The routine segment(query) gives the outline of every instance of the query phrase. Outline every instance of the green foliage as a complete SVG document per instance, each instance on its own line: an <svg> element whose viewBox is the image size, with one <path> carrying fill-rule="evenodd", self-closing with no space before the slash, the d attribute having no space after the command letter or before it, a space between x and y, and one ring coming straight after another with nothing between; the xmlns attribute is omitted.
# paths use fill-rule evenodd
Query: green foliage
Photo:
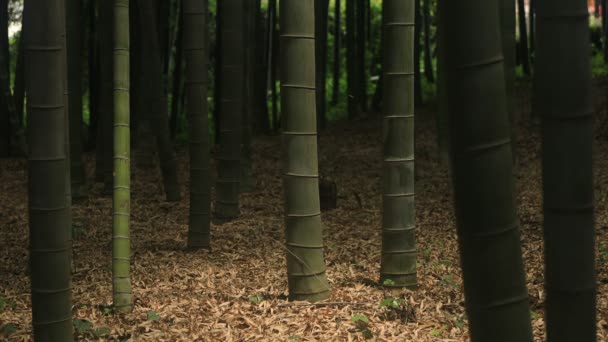
<svg viewBox="0 0 608 342"><path fill-rule="evenodd" d="M100 338L106 336L110 334L110 329L107 327L102 327L94 329L93 324L89 321L85 319L76 319L73 321L74 329L78 334L96 338Z"/></svg>
<svg viewBox="0 0 608 342"><path fill-rule="evenodd" d="M369 339L373 338L373 334L371 330L369 328L369 319L363 314L355 314L351 319L351 320L354 324L357 330L358 331L362 334L364 338Z"/></svg>
<svg viewBox="0 0 608 342"><path fill-rule="evenodd" d="M533 311L530 311L531 318L534 320L538 319L542 317L540 314Z"/></svg>
<svg viewBox="0 0 608 342"><path fill-rule="evenodd" d="M255 295L250 295L249 294L248 299L252 304L256 304L256 305L260 303L264 300L264 296L261 294L253 294Z"/></svg>
<svg viewBox="0 0 608 342"><path fill-rule="evenodd" d="M76 319L73 321L74 329L75 329L77 333L82 334L89 332L92 328L92 324L90 321L83 319Z"/></svg>
<svg viewBox="0 0 608 342"><path fill-rule="evenodd" d="M161 317L154 311L149 311L147 314L147 320L152 321L160 321L161 319Z"/></svg>
<svg viewBox="0 0 608 342"><path fill-rule="evenodd" d="M4 310L5 305L5 301L4 301L3 297L0 296L0 312Z"/></svg>
<svg viewBox="0 0 608 342"><path fill-rule="evenodd" d="M435 329L431 331L430 335L435 337L441 335L443 331L443 328L438 328L440 329Z"/></svg>
<svg viewBox="0 0 608 342"><path fill-rule="evenodd" d="M395 286L395 282L391 279L385 279L383 283L384 286Z"/></svg>
<svg viewBox="0 0 608 342"><path fill-rule="evenodd" d="M604 77L608 76L608 66L605 61L602 53L598 53L593 55L592 55L591 59L592 75L593 78L597 78Z"/></svg>
<svg viewBox="0 0 608 342"><path fill-rule="evenodd" d="M13 323L5 323L7 324L0 325L0 336L8 337L17 331L17 326Z"/></svg>
<svg viewBox="0 0 608 342"><path fill-rule="evenodd" d="M379 306L383 308L390 309L397 309L402 305L403 301L399 298L388 297L390 298L386 298L380 302Z"/></svg>
<svg viewBox="0 0 608 342"><path fill-rule="evenodd" d="M287 339L292 340L299 340L303 338L299 335L292 335Z"/></svg>
<svg viewBox="0 0 608 342"><path fill-rule="evenodd" d="M451 275L446 275L441 279L439 283L443 286L450 287L458 288L459 287L458 283L453 280Z"/></svg>

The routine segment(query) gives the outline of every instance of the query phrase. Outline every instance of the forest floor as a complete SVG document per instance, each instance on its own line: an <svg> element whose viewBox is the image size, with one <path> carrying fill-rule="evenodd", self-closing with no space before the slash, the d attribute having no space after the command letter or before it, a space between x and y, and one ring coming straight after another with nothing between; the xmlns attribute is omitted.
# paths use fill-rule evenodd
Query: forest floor
<svg viewBox="0 0 608 342"><path fill-rule="evenodd" d="M332 294L328 302L314 305L286 301L287 291L283 225L280 136L256 138L254 145L254 167L255 191L241 196L241 217L234 222L212 227L212 251L186 251L188 167L187 154L182 150L178 153L183 199L177 203L165 203L158 172L135 170L132 201L132 234L134 311L129 314L113 314L109 308L111 300L111 199L101 195L102 185L94 185L87 200L75 202L73 211L76 234L74 244L73 308L78 340L223 341L312 341L358 341L370 336L379 341L466 341L468 337L448 169L439 159L432 109L423 109L418 113L416 138L418 271L419 289L389 293L377 284L380 252L381 198L379 190L381 163L381 118L377 117L335 124L320 137L320 173L338 184L338 209L323 213L326 263ZM27 223L26 165L23 160L0 161L0 334L0 340L31 340L31 308L27 267L28 228ZM543 263L540 146L537 125L519 125L517 183L522 239L535 338L544 341L543 300ZM608 135L603 124L606 114L602 109L596 127L595 165L598 290L598 340L608 341L608 157ZM381 307L380 302L390 297L403 299L396 309ZM88 175L93 175L93 155L86 155ZM355 323L352 319L363 315L369 320L367 324ZM605 108L605 101L601 95L596 108ZM520 121L530 122L526 111ZM525 98L519 105L528 107Z"/></svg>

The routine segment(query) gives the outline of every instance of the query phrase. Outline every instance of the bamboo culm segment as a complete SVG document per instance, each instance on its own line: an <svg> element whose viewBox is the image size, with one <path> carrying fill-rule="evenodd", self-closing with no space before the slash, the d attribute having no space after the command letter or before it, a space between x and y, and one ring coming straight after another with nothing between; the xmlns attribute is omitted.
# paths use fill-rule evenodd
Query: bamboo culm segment
<svg viewBox="0 0 608 342"><path fill-rule="evenodd" d="M513 159L516 160L516 136L515 105L516 53L516 10L515 1L511 0L500 0L500 15L502 42L502 48L504 59L505 80L507 109L510 125L510 132Z"/></svg>
<svg viewBox="0 0 608 342"><path fill-rule="evenodd" d="M596 341L596 286L595 253L593 161L592 147L594 135L590 61L588 40L589 34L587 3L579 0L557 0L537 2L537 17L535 73L535 94L537 109L541 117L541 124L545 258L546 320L547 340L552 341Z"/></svg>
<svg viewBox="0 0 608 342"><path fill-rule="evenodd" d="M24 37L24 46L26 69L26 89L28 96L27 134L29 150L28 157L28 183L30 242L30 260L33 334L36 341L73 341L72 315L71 310L70 254L67 204L65 196L66 167L67 163L65 144L66 125L64 107L64 90L62 76L64 65L62 49L63 45L64 22L62 21L63 1L59 0L25 1L28 28Z"/></svg>
<svg viewBox="0 0 608 342"><path fill-rule="evenodd" d="M289 296L290 300L305 300L313 302L327 298L331 294L325 272L325 268L318 184L317 127L316 121L315 62L314 0L280 0L281 76L281 107L283 111L283 149L287 260Z"/></svg>
<svg viewBox="0 0 608 342"><path fill-rule="evenodd" d="M439 1L441 17L444 23L445 73L448 91L447 104L450 111L450 153L456 217L466 304L471 341L533 341L527 291L520 243L519 226L516 210L509 125L508 120L501 39L498 0L468 0L464 1Z"/></svg>
<svg viewBox="0 0 608 342"><path fill-rule="evenodd" d="M72 197L77 198L81 198L86 197L87 192L86 185L86 178L82 156L83 151L82 138L83 123L82 118L82 81L82 57L81 53L83 48L83 36L82 2L79 0L66 0L66 20L67 42L67 59L68 71L67 69L68 82L69 98L69 134L71 138L69 141L70 145L71 189Z"/></svg>
<svg viewBox="0 0 608 342"><path fill-rule="evenodd" d="M207 73L208 61L207 57L209 44L207 23L208 13L208 0L183 0L184 40L183 44L186 67L185 77L186 107L189 130L190 182L190 196L188 246L192 248L210 248L210 168L207 91L208 87L208 78Z"/></svg>
<svg viewBox="0 0 608 342"><path fill-rule="evenodd" d="M240 214L239 203L239 185L241 177L241 153L243 133L243 124L244 67L245 57L243 23L244 4L243 0L222 0L221 20L222 25L221 32L221 54L222 58L221 67L221 85L220 142L220 147L217 159L216 203L213 217L219 222L235 219Z"/></svg>
<svg viewBox="0 0 608 342"><path fill-rule="evenodd" d="M383 42L384 46L382 79L385 91L383 109L384 114L383 125L383 179L382 183L383 203L381 275L381 283L389 279L393 281L394 286L415 286L417 282L416 277L416 266L414 176L414 34L415 0L385 0L383 4Z"/></svg>
<svg viewBox="0 0 608 342"><path fill-rule="evenodd" d="M113 203L113 242L112 265L113 295L114 309L121 311L130 311L132 307L132 300L130 272L130 139L129 58L129 0L114 0L114 47L113 51L114 67L113 79L114 99L114 170Z"/></svg>

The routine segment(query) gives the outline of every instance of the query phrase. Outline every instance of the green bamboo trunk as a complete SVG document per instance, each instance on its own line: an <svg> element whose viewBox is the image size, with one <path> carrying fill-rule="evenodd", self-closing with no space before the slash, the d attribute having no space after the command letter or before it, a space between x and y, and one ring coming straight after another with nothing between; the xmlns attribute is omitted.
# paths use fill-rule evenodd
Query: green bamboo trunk
<svg viewBox="0 0 608 342"><path fill-rule="evenodd" d="M383 0L383 74L382 79L384 83L383 126L383 177L382 186L383 200L381 282L390 278L394 286L413 286L417 284L416 269L414 174L414 44L415 0Z"/></svg>
<svg viewBox="0 0 608 342"><path fill-rule="evenodd" d="M210 192L210 149L208 119L208 103L207 99L208 83L208 48L209 44L208 33L208 0L184 0L182 4L183 8L184 38L183 42L186 72L185 76L186 108L188 119L189 132L190 176L190 196L188 246L192 248L210 248L210 207L211 203Z"/></svg>
<svg viewBox="0 0 608 342"><path fill-rule="evenodd" d="M71 302L69 227L65 194L66 170L67 162L65 145L66 125L64 107L64 90L62 76L64 65L62 49L64 28L62 0L27 0L25 4L28 17L24 46L26 69L26 89L28 96L27 132L29 145L28 174L29 217L30 231L30 260L33 332L35 341L73 341Z"/></svg>
<svg viewBox="0 0 608 342"><path fill-rule="evenodd" d="M113 100L113 82L112 78L113 72L113 40L114 34L113 22L114 24L112 0L104 0L98 2L100 32L99 42L100 78L99 101L99 116L98 131L99 139L96 147L100 156L99 161L100 175L104 185L104 194L111 195L112 191L113 177L112 172L113 164L112 160L113 122L114 115L113 111L114 107Z"/></svg>
<svg viewBox="0 0 608 342"><path fill-rule="evenodd" d="M130 232L129 228L130 212L130 110L129 88L130 86L129 73L129 0L114 0L114 37L113 62L114 70L113 74L114 110L114 167L113 206L113 247L112 260L113 302L115 310L124 311L130 311L132 307L130 271Z"/></svg>
<svg viewBox="0 0 608 342"><path fill-rule="evenodd" d="M290 300L305 300L313 302L329 297L330 291L325 272L318 180L318 172L315 73L315 49L314 0L280 0L281 57L281 105L283 117L283 146L287 260L288 283Z"/></svg>
<svg viewBox="0 0 608 342"><path fill-rule="evenodd" d="M243 23L244 7L244 0L222 0L221 22L222 26L221 33L221 54L222 58L220 74L221 80L221 88L220 139L220 147L217 162L216 200L214 216L218 223L237 218L240 212L239 205L239 185L241 177L241 170L243 127L243 109L245 48Z"/></svg>
<svg viewBox="0 0 608 342"><path fill-rule="evenodd" d="M82 59L83 43L82 39L83 35L82 4L81 0L66 0L66 20L67 42L67 62L68 68L67 72L68 82L69 102L68 102L70 141L71 188L73 198L81 198L85 197L87 193L86 184L86 179L82 157L83 150L82 139L83 122L82 117Z"/></svg>
<svg viewBox="0 0 608 342"><path fill-rule="evenodd" d="M552 341L596 341L596 291L593 170L592 171L593 117L587 2L580 0L556 0L537 2L537 19L535 73L536 106L542 120L542 151L544 214L546 315L547 340Z"/></svg>
<svg viewBox="0 0 608 342"><path fill-rule="evenodd" d="M532 341L529 305L520 242L519 226L516 210L509 124L507 109L498 0L467 0L463 1L440 1L440 13L445 25L445 72L448 91L447 102L451 114L450 127L450 142L455 208L467 312L471 341Z"/></svg>

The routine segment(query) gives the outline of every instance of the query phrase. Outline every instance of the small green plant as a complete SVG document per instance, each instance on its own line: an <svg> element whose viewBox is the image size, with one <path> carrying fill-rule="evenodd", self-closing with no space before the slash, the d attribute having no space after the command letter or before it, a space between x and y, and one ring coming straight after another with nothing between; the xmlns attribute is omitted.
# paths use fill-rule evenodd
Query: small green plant
<svg viewBox="0 0 608 342"><path fill-rule="evenodd" d="M101 327L92 331L92 335L96 338L98 338L106 336L110 334L110 329L107 327Z"/></svg>
<svg viewBox="0 0 608 342"><path fill-rule="evenodd" d="M441 335L443 331L443 328L438 328L440 329L435 329L431 331L430 335L434 337Z"/></svg>
<svg viewBox="0 0 608 342"><path fill-rule="evenodd" d="M302 337L298 335L292 335L287 339L292 340L300 340Z"/></svg>
<svg viewBox="0 0 608 342"><path fill-rule="evenodd" d="M448 287L452 287L456 288L458 287L458 283L457 282L453 280L451 275L446 275L439 281L440 285Z"/></svg>
<svg viewBox="0 0 608 342"><path fill-rule="evenodd" d="M351 319L355 326L358 331L361 332L364 337L364 338L369 339L373 338L373 334L369 328L369 319L363 314L355 314Z"/></svg>
<svg viewBox="0 0 608 342"><path fill-rule="evenodd" d="M75 319L73 322L74 329L75 329L77 333L82 334L84 334L88 332L92 329L92 324L90 321L83 319Z"/></svg>
<svg viewBox="0 0 608 342"><path fill-rule="evenodd" d="M389 297L381 301L379 306L383 308L392 309L397 309L401 306L403 301L399 298Z"/></svg>
<svg viewBox="0 0 608 342"><path fill-rule="evenodd" d="M152 321L160 321L161 319L161 317L154 311L149 311L147 314L147 320Z"/></svg>
<svg viewBox="0 0 608 342"><path fill-rule="evenodd" d="M17 331L17 327L15 324L11 323L5 323L7 324L0 325L0 336L4 336L7 337L11 335Z"/></svg>
<svg viewBox="0 0 608 342"><path fill-rule="evenodd" d="M260 303L264 300L264 296L261 294L253 294L255 295L250 295L249 294L248 299L252 304L256 304L256 305Z"/></svg>
<svg viewBox="0 0 608 342"><path fill-rule="evenodd" d="M531 318L534 320L541 318L541 315L540 314L533 311L530 311Z"/></svg>
<svg viewBox="0 0 608 342"><path fill-rule="evenodd" d="M383 285L386 286L395 286L396 283L391 279L386 279L383 281Z"/></svg>

